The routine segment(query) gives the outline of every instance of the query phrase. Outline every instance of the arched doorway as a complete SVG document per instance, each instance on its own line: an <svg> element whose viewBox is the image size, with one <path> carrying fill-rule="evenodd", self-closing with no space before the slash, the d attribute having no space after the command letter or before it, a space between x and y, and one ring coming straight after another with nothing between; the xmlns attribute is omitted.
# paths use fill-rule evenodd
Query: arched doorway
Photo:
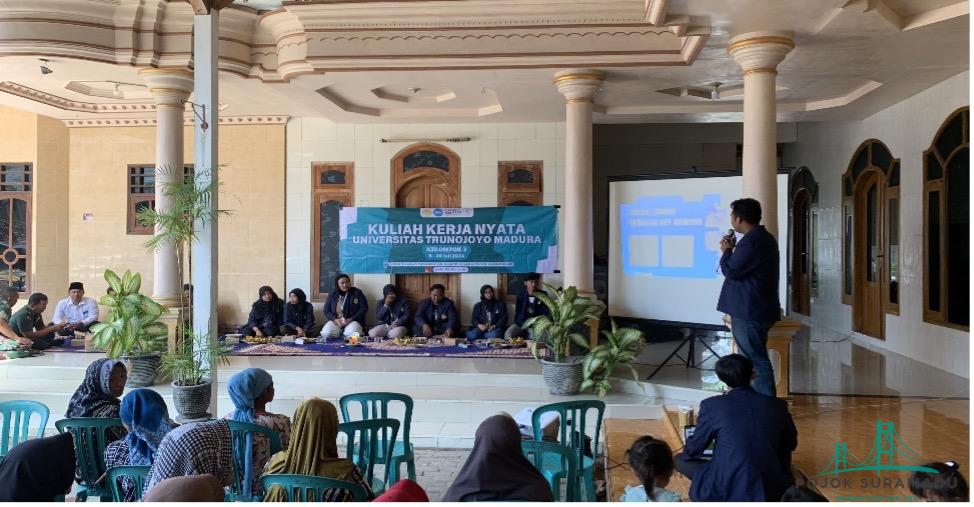
<svg viewBox="0 0 974 507"><path fill-rule="evenodd" d="M790 277L792 311L809 317L814 275L814 261L813 257L814 243L813 207L817 199L817 185L811 172L807 167L801 167L791 176L790 193L792 228L791 262Z"/></svg>
<svg viewBox="0 0 974 507"><path fill-rule="evenodd" d="M394 156L391 162L392 177L391 184L392 205L396 207L413 208L451 208L460 206L460 160L458 155L442 145L431 143L419 143L407 147ZM446 295L452 299L459 305L459 274L426 273L421 274L396 275L395 283L399 290L413 305L428 295L428 289L432 284L439 283L446 287Z"/></svg>

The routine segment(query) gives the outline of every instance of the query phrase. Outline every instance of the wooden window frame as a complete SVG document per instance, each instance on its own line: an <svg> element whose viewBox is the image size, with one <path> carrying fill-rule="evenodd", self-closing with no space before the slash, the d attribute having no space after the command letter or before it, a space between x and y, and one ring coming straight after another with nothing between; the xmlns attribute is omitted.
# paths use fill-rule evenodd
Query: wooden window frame
<svg viewBox="0 0 974 507"><path fill-rule="evenodd" d="M498 207L505 207L509 206L516 202L526 202L536 206L543 205L543 161L537 160L527 160L523 161L498 161ZM516 294L507 294L508 273L499 273L497 283L497 299L512 302L516 299ZM533 183L510 183L507 176L510 172L523 169L532 172L534 179Z"/></svg>
<svg viewBox="0 0 974 507"><path fill-rule="evenodd" d="M23 182L25 189L18 191L6 191L0 185L0 199L17 199L25 202L25 253L18 256L17 260L24 259L24 290L18 293L24 298L31 293L32 281L30 265L32 254L32 199L34 178L33 163L27 162L16 163L10 162L0 163L0 175L5 174L8 166L22 166L24 174L31 176ZM0 278L0 283L9 284L9 278ZM8 234L12 234L12 227L8 226ZM6 266L4 261L0 266Z"/></svg>
<svg viewBox="0 0 974 507"><path fill-rule="evenodd" d="M311 290L309 296L310 300L317 302L324 301L329 293L320 290L320 261L321 221L320 204L329 201L341 202L343 206L354 206L354 162L345 161L343 162L311 162L312 190L312 233L311 256ZM329 170L342 170L345 175L345 183L332 185L321 183L321 174Z"/></svg>
<svg viewBox="0 0 974 507"><path fill-rule="evenodd" d="M142 169L155 168L155 164L129 164L126 169L126 191L127 195L126 230L126 235L150 235L154 234L154 227L150 226L145 226L139 223L137 216L138 205L144 202L156 202L155 183L156 179L151 186L152 192L133 192L133 187L137 187L149 188L149 185L133 185L132 178L141 175L133 174L133 170ZM194 170L194 164L184 164L184 177L191 175ZM153 177L158 177L154 173Z"/></svg>

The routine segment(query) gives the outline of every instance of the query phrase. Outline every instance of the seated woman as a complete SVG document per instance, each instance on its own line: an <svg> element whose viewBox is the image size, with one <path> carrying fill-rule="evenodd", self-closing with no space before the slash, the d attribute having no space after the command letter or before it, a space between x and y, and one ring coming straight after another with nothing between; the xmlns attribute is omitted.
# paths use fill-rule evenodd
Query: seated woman
<svg viewBox="0 0 974 507"><path fill-rule="evenodd" d="M317 336L317 327L315 323L314 311L311 303L307 302L307 297L303 290L299 288L295 288L290 291L288 299L288 303L284 305L283 323L280 327L280 333L283 335L294 335L298 337Z"/></svg>
<svg viewBox="0 0 974 507"><path fill-rule="evenodd" d="M430 502L429 498L425 490L414 481L407 479L402 479L394 484L381 495L375 498L373 502L381 503L386 502Z"/></svg>
<svg viewBox="0 0 974 507"><path fill-rule="evenodd" d="M0 464L0 502L53 502L60 496L70 493L75 476L75 455L73 437L71 431L51 436L29 440L12 447Z"/></svg>
<svg viewBox="0 0 974 507"><path fill-rule="evenodd" d="M642 484L638 486L626 485L625 490L619 501L624 502L681 502L680 494L664 489L668 484L675 469L672 451L666 442L647 435L636 440L631 446L628 452L629 463Z"/></svg>
<svg viewBox="0 0 974 507"><path fill-rule="evenodd" d="M143 499L152 493L153 487L169 478L198 475L212 475L218 480L220 485L225 487L231 484L233 475L232 464L232 443L228 423L224 420L213 420L209 421L185 424L170 431L160 442L147 482Z"/></svg>
<svg viewBox="0 0 974 507"><path fill-rule="evenodd" d="M156 502L223 502L225 497L223 486L217 478L212 475L198 475L175 477L164 480L159 483L145 496L143 501L151 503Z"/></svg>
<svg viewBox="0 0 974 507"><path fill-rule="evenodd" d="M223 418L261 425L271 429L279 434L282 447L287 450L291 434L291 422L289 416L271 413L265 410L267 404L273 400L275 392L271 375L263 369L255 368L248 368L233 375L228 382L229 395L236 409ZM253 435L252 442L253 470L262 470L270 458L270 442L265 435ZM253 487L255 493L260 493L260 484L255 480Z"/></svg>
<svg viewBox="0 0 974 507"><path fill-rule="evenodd" d="M466 335L469 340L481 339L500 338L507 328L508 318L507 304L496 299L494 289L490 284L480 287L480 302L475 304L472 314L472 325Z"/></svg>
<svg viewBox="0 0 974 507"><path fill-rule="evenodd" d="M445 502L474 501L514 501L553 502L553 496L547 481L523 455L521 445L521 434L514 419L507 415L495 415L484 420L477 429L473 449L454 481L441 500Z"/></svg>
<svg viewBox="0 0 974 507"><path fill-rule="evenodd" d="M121 361L105 358L97 360L90 364L86 371L85 378L71 398L65 415L69 418L91 417L116 418L120 415L121 396L127 379L127 369ZM126 431L120 427L112 427L106 433L106 441L115 441L126 437Z"/></svg>
<svg viewBox="0 0 974 507"><path fill-rule="evenodd" d="M278 332L283 321L284 303L270 286L264 286L259 289L259 299L253 303L247 323L240 327L237 332L242 335L259 337L270 336L275 336Z"/></svg>
<svg viewBox="0 0 974 507"><path fill-rule="evenodd" d="M168 410L163 397L151 389L139 388L130 392L123 397L120 408L120 418L124 426L129 433L125 438L111 443L105 449L105 465L107 469L117 466L134 465L152 465L156 452L161 441L167 433L177 426L169 417ZM120 486L125 502L134 502L138 500L135 495L135 486L130 478L122 478Z"/></svg>
<svg viewBox="0 0 974 507"><path fill-rule="evenodd" d="M395 286L388 283L383 289L383 299L377 301L376 312L377 325L369 330L369 337L373 339L386 338L397 338L407 335L410 318L410 308L407 300L399 298L398 292Z"/></svg>
<svg viewBox="0 0 974 507"><path fill-rule="evenodd" d="M453 301L445 296L445 287L441 284L435 284L430 287L429 297L420 303L415 315L416 335L429 337L443 337L447 338L457 336L457 332L459 321Z"/></svg>
<svg viewBox="0 0 974 507"><path fill-rule="evenodd" d="M329 294L325 304L324 312L327 320L321 335L325 339L333 339L341 336L348 337L356 333L362 334L366 315L368 310L368 302L361 290L351 285L349 275L340 274L336 277L334 290Z"/></svg>
<svg viewBox="0 0 974 507"><path fill-rule="evenodd" d="M264 474L295 474L316 476L336 479L359 484L365 489L368 499L373 496L370 486L352 461L338 457L337 440L339 422L336 408L331 402L312 397L304 402L295 410L293 439L289 448L274 455L264 470ZM347 490L332 489L324 491L323 498L315 499L320 502L341 502L352 501L352 496ZM268 488L264 502L279 502L284 500L284 494L278 486Z"/></svg>

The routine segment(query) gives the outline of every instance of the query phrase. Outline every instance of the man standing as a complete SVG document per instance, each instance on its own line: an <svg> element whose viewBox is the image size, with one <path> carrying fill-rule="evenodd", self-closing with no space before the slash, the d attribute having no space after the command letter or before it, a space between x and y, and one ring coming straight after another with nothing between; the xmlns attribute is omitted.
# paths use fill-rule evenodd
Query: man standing
<svg viewBox="0 0 974 507"><path fill-rule="evenodd" d="M775 396L774 374L767 348L768 331L781 317L779 294L779 252L776 239L760 223L762 213L760 203L754 199L746 198L732 202L730 218L734 230L744 236L737 242L734 235L725 236L720 243L721 255L720 268L725 278L716 309L731 316L731 329L740 352L751 360L757 373L754 385L755 391L768 396Z"/></svg>
<svg viewBox="0 0 974 507"><path fill-rule="evenodd" d="M43 350L55 346L63 345L65 339L56 337L54 334L66 326L62 323L45 327L42 316L47 307L48 299L46 295L41 293L34 293L29 297L27 305L22 308L12 315L10 324L12 329L20 336L33 340L32 348L36 350Z"/></svg>
<svg viewBox="0 0 974 507"><path fill-rule="evenodd" d="M92 324L96 323L99 315L98 303L92 298L84 296L84 288L82 282L71 282L69 286L69 297L59 301L55 308L53 319L54 324L65 324L59 334L66 335L73 335L74 331L87 332Z"/></svg>

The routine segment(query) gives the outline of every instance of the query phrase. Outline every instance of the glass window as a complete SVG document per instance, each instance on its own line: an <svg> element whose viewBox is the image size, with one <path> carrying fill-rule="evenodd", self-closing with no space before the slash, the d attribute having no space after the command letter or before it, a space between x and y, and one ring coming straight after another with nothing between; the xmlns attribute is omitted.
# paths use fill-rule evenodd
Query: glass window
<svg viewBox="0 0 974 507"><path fill-rule="evenodd" d="M940 226L940 191L933 191L928 194L928 219L927 254L928 284L927 288L928 302L928 310L938 313L941 309L940 299L941 293L941 281L940 264L941 258L940 239L941 235Z"/></svg>
<svg viewBox="0 0 974 507"><path fill-rule="evenodd" d="M898 236L899 216L898 218L899 207L897 198L890 198L888 206L889 225L888 236L889 240L888 251L889 300L893 304L898 304L898 278L899 240Z"/></svg>
<svg viewBox="0 0 974 507"><path fill-rule="evenodd" d="M844 293L851 296L853 288L853 262L852 258L853 248L853 218L851 210L852 206L848 204L844 206L844 254L845 262L844 285Z"/></svg>
<svg viewBox="0 0 974 507"><path fill-rule="evenodd" d="M970 301L969 253L970 233L969 196L970 198L969 158L967 149L962 149L947 163L946 182L946 243L947 265L945 281L947 285L947 319L949 323L965 326L969 325Z"/></svg>

